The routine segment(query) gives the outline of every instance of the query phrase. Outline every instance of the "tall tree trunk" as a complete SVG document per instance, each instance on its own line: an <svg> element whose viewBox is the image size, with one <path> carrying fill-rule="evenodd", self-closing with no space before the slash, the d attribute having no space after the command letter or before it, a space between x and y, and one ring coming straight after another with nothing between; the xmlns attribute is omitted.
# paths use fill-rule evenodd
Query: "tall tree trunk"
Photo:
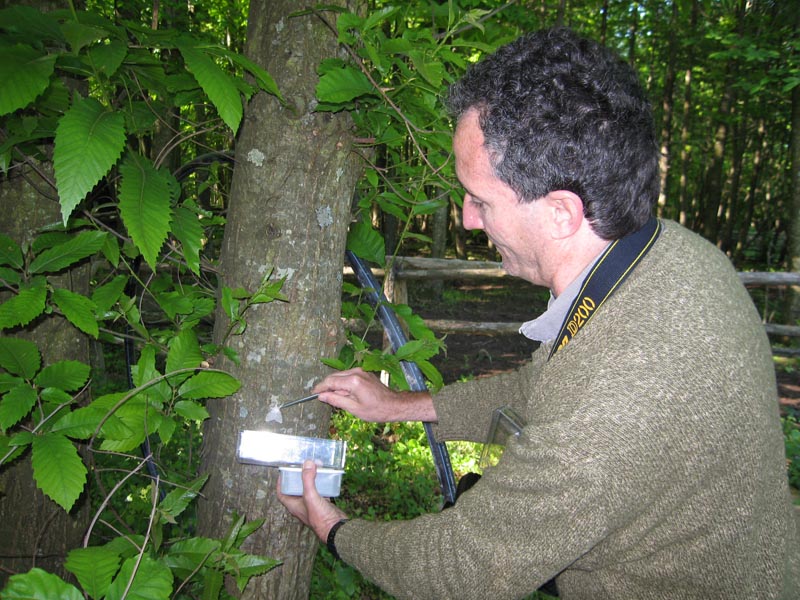
<svg viewBox="0 0 800 600"><path fill-rule="evenodd" d="M676 73L677 40L675 34L669 35L666 71L664 78L664 88L662 96L662 108L661 139L659 163L660 179L660 189L658 201L658 210L660 215L667 216L667 184L669 177L672 135L672 125L674 109L674 93ZM672 4L672 10L670 22L670 32L676 31L678 24L678 2Z"/></svg>
<svg viewBox="0 0 800 600"><path fill-rule="evenodd" d="M792 126L791 143L792 203L789 246L790 250L787 262L791 271L800 271L800 86L795 86L792 91ZM800 288L794 285L791 289L791 302L790 313L788 322L795 323L800 317Z"/></svg>
<svg viewBox="0 0 800 600"><path fill-rule="evenodd" d="M716 118L717 121L712 150L711 161L705 175L701 192L703 205L701 228L704 237L713 242L718 243L720 225L719 220L719 213L723 204L724 164L729 131L729 124L736 102L737 93L734 87L735 65L728 63L723 76L724 88ZM740 0L737 12L737 31L740 37L744 35L744 23L747 7L747 0Z"/></svg>
<svg viewBox="0 0 800 600"><path fill-rule="evenodd" d="M29 453L0 469L0 589L4 586L8 576L39 567L63 577L69 575L61 568L68 550L80 546L89 518L89 507L84 495L69 515L40 491L34 482ZM44 226L61 222L60 210L55 198L45 196L40 191L52 189L31 167L20 167L0 183L0 230L24 247L29 245L36 231ZM41 353L43 365L67 359L89 363L89 339L59 316L51 315L37 319L30 325L21 330L15 329L4 333L29 340L37 344ZM82 265L60 276L48 278L60 286L85 295L88 291L89 269ZM51 169L40 167L46 179L53 181ZM0 293L0 301L7 299Z"/></svg>
<svg viewBox="0 0 800 600"><path fill-rule="evenodd" d="M265 519L265 525L247 541L246 550L280 559L283 565L252 581L242 597L265 599L307 599L311 571L318 544L312 533L290 517L275 496L277 469L236 464L238 433L246 428L326 438L330 413L327 405L310 403L284 411L282 424L267 419L271 406L304 393L327 372L319 359L336 355L340 337L341 276L350 205L360 165L351 149L350 122L345 114L314 113L316 74L320 60L337 56L337 39L321 19L335 19L335 12L290 16L300 10L318 5L312 0L253 0L250 9L246 54L274 75L287 106L268 95L258 94L249 105L236 148L236 161L221 260L224 284L255 289L270 269L286 279L283 290L289 302L261 305L247 315L248 326L244 334L231 341L242 362L223 365L242 381L241 389L233 398L211 403L204 438L204 470L211 475L199 508L199 528L204 534L223 535L236 514ZM224 315L219 312L214 337L219 342L227 325ZM341 0L334 3L352 10L357 3Z"/></svg>
<svg viewBox="0 0 800 600"><path fill-rule="evenodd" d="M684 79L683 114L680 139L681 143L681 154L680 158L681 168L679 187L679 221L682 225L686 225L694 220L694 204L697 200L689 197L688 186L689 156L690 152L688 143L690 132L690 125L693 112L692 107L692 67L690 66L685 70ZM690 31L696 31L699 15L699 0L693 0L690 21ZM688 65L693 65L693 49L691 45L687 51L686 61Z"/></svg>

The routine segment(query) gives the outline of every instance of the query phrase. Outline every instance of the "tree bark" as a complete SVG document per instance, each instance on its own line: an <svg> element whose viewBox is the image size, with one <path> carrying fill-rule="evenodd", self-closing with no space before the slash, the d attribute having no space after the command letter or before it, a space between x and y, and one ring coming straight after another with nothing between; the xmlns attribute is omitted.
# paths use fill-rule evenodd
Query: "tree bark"
<svg viewBox="0 0 800 600"><path fill-rule="evenodd" d="M249 429L318 437L328 436L330 412L325 404L309 403L284 411L282 424L267 419L271 406L304 394L328 372L319 359L335 356L341 338L340 315L342 267L351 200L361 164L351 149L350 122L345 114L314 113L316 74L320 60L337 56L336 36L321 20L336 18L333 12L295 16L290 14L318 5L310 0L262 0L251 2L246 54L273 74L287 105L266 94L256 95L247 109L237 146L234 174L221 259L222 284L255 290L264 276L273 268L275 277L285 278L283 292L289 300L254 307L247 315L248 326L244 334L229 341L240 357L239 366L224 360L222 365L240 379L243 386L234 397L211 403L204 438L204 470L211 475L199 508L199 530L205 535L224 536L235 514L266 521L263 527L247 540L245 550L282 560L283 564L266 575L252 579L242 598L299 599L308 597L311 570L318 545L312 533L290 517L275 496L277 469L237 464L236 455L239 431ZM218 311L214 337L220 343L228 320ZM358 2L341 0L334 3L352 10Z"/></svg>
<svg viewBox="0 0 800 600"><path fill-rule="evenodd" d="M791 144L792 202L788 263L791 271L800 271L800 86L795 86L792 91L792 121ZM800 319L800 286L792 286L791 291L791 299L789 321L794 323Z"/></svg>
<svg viewBox="0 0 800 600"><path fill-rule="evenodd" d="M31 466L30 452L0 470L0 579L0 590L10 575L39 567L63 577L69 576L62 566L68 550L80 546L89 518L89 507L84 494L69 514L48 498L36 487ZM61 222L59 206L54 197L48 197L40 192L53 190L31 167L18 167L0 186L0 230L24 247L29 245L37 231L43 226ZM54 315L43 315L25 328L3 332L36 343L42 356L42 365L68 359L89 363L89 339L64 319ZM80 266L49 280L61 287L85 294L88 289L89 271L86 266ZM52 170L39 164L40 171L52 182ZM0 294L0 302L6 299L4 294Z"/></svg>

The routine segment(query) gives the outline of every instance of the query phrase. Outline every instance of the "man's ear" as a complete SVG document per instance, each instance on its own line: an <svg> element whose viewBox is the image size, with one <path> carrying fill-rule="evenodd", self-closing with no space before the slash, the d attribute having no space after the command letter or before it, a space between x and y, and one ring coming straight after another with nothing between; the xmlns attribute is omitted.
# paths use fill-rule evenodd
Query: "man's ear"
<svg viewBox="0 0 800 600"><path fill-rule="evenodd" d="M574 193L567 190L556 190L548 193L545 197L551 210L550 212L552 219L552 229L554 239L564 239L573 235L579 230L585 219L582 199Z"/></svg>

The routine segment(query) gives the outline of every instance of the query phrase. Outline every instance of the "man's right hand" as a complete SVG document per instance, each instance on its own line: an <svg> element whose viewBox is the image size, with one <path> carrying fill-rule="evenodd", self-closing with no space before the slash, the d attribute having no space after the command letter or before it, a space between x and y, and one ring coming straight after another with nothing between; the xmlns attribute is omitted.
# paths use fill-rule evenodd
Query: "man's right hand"
<svg viewBox="0 0 800 600"><path fill-rule="evenodd" d="M434 423L437 419L431 396L427 391L419 392L397 392L387 387L373 374L358 368L334 373L314 387L313 392L319 394L319 400L337 408L342 409L365 421L374 422L424 421Z"/></svg>

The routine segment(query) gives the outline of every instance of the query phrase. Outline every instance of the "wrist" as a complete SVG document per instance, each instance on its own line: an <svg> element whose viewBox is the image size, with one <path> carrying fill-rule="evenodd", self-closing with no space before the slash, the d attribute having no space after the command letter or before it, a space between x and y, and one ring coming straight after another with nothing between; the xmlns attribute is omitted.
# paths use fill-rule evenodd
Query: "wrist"
<svg viewBox="0 0 800 600"><path fill-rule="evenodd" d="M326 547L331 553L335 559L340 560L340 557L336 548L335 543L335 537L337 532L341 526L345 524L349 520L346 518L342 518L333 525L330 529L326 537Z"/></svg>

